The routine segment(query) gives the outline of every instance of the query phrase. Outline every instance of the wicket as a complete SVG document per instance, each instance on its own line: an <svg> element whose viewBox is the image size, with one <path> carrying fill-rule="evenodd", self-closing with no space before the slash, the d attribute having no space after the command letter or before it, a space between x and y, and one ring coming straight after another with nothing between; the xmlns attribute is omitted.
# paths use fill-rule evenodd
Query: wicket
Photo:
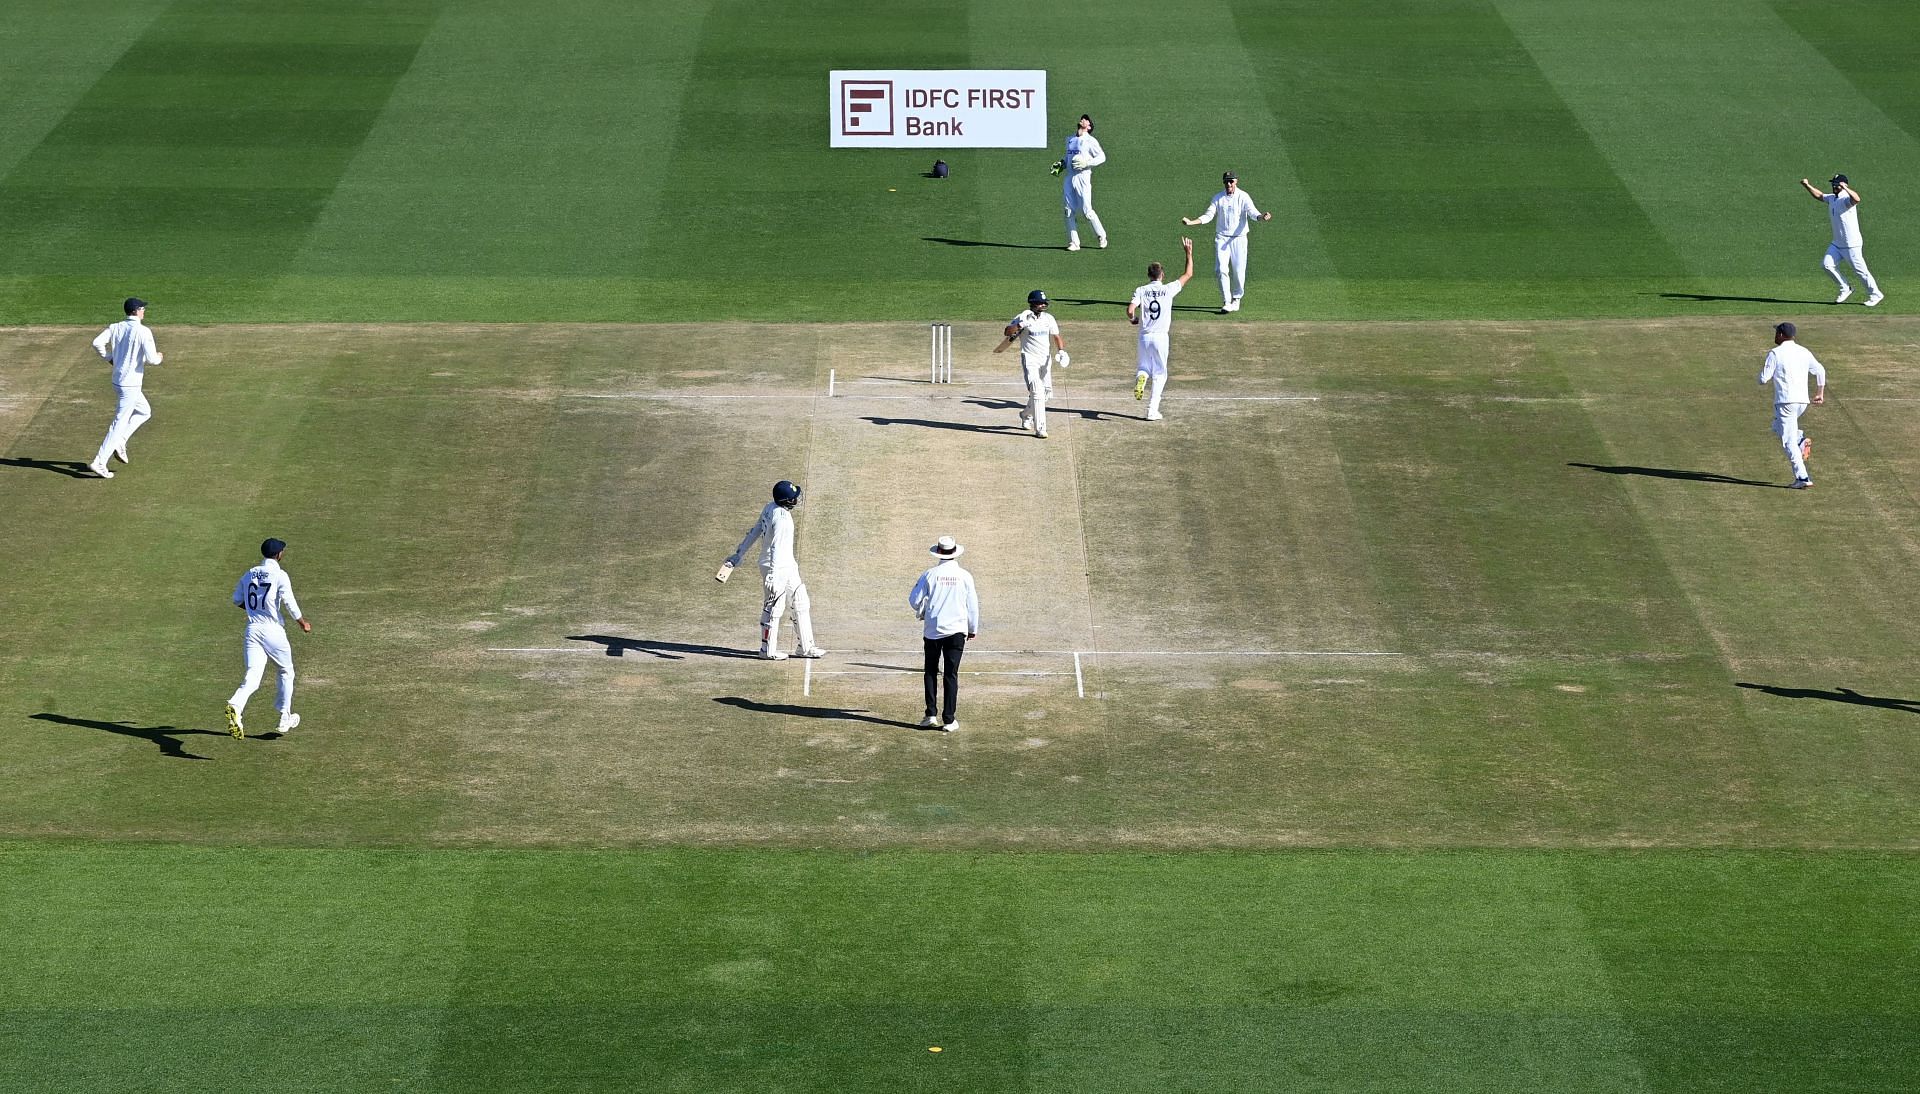
<svg viewBox="0 0 1920 1094"><path fill-rule="evenodd" d="M952 324L946 322L932 322L930 326L930 383L953 383Z"/></svg>

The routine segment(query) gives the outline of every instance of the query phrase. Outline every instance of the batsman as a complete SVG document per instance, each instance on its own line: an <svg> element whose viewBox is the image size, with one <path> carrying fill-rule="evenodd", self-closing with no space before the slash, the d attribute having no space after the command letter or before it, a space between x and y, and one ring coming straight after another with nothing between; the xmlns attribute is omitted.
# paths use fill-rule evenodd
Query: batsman
<svg viewBox="0 0 1920 1094"><path fill-rule="evenodd" d="M760 564L763 576L764 598L761 616L760 657L769 660L784 660L790 655L779 650L778 633L782 618L791 612L799 645L792 656L819 659L825 652L816 645L810 615L810 600L794 554L795 527L792 512L801 501L802 490L791 481L781 480L772 487L772 498L734 553L726 559L714 577L723 584L757 541L761 541Z"/></svg>

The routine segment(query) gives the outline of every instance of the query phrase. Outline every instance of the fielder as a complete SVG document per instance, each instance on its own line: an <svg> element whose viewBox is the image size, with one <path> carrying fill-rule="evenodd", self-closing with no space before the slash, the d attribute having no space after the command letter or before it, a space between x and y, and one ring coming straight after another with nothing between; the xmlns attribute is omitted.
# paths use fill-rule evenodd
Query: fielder
<svg viewBox="0 0 1920 1094"><path fill-rule="evenodd" d="M778 649L778 632L782 618L791 612L799 645L792 656L819 659L825 651L816 646L810 614L810 600L794 554L795 527L791 511L799 504L803 493L796 484L782 479L772 487L772 501L768 503L735 552L726 560L716 578L723 582L757 540L764 542L760 555L764 592L761 626L760 656L768 660L785 660L790 655Z"/></svg>
<svg viewBox="0 0 1920 1094"><path fill-rule="evenodd" d="M88 468L101 478L110 480L114 474L108 467L109 458L117 457L123 464L128 463L127 444L134 432L151 418L152 410L142 391L145 367L163 363L163 355L157 350L151 330L142 324L147 303L137 298L128 298L122 306L126 319L107 328L91 342L94 350L102 359L113 363L112 379L117 395L117 409L101 447Z"/></svg>
<svg viewBox="0 0 1920 1094"><path fill-rule="evenodd" d="M1052 392L1051 367L1056 363L1064 369L1070 362L1057 322L1048 310L1050 303L1045 293L1037 289L1028 294L1028 308L1013 319L1004 329L1005 339L992 351L997 354L1018 341L1020 347L1022 376L1030 397L1020 416L1021 429L1031 428L1039 439L1047 438L1046 407Z"/></svg>
<svg viewBox="0 0 1920 1094"><path fill-rule="evenodd" d="M1183 237L1181 241L1185 255L1185 270L1176 282L1170 285L1164 283L1164 266L1156 261L1148 266L1150 282L1135 289L1127 309L1129 322L1139 326L1136 380L1134 390L1136 401L1147 395L1146 421L1160 421L1163 417L1159 410L1161 397L1168 377L1169 337L1173 300L1193 277L1193 240Z"/></svg>
<svg viewBox="0 0 1920 1094"><path fill-rule="evenodd" d="M1053 166L1056 173L1064 171L1063 188L1063 202L1068 240L1067 251L1076 253L1081 247L1076 221L1076 213L1084 216L1093 228L1099 247L1103 249L1108 246L1108 238L1101 221L1092 206L1092 168L1105 164L1106 158L1099 142L1093 135L1094 124L1090 116L1084 114L1080 117L1075 134L1066 141L1066 155Z"/></svg>
<svg viewBox="0 0 1920 1094"><path fill-rule="evenodd" d="M1782 322L1775 327L1775 347L1767 356L1759 377L1760 385L1773 385L1775 397L1774 433L1779 437L1794 476L1790 489L1809 489L1812 485L1806 462L1810 458L1811 440L1800 429L1798 421L1809 405L1824 404L1826 372L1813 354L1793 341L1798 331L1792 322ZM1809 400L1809 375L1818 385Z"/></svg>
<svg viewBox="0 0 1920 1094"><path fill-rule="evenodd" d="M1862 197L1850 187L1847 175L1837 173L1830 181L1832 193L1822 193L1805 178L1799 181L1806 191L1827 206L1831 224L1832 240L1822 260L1822 266L1840 288L1835 303L1844 303L1854 290L1838 267L1841 261L1847 262L1861 278L1868 290L1867 307L1877 306L1884 298L1864 260L1857 210Z"/></svg>
<svg viewBox="0 0 1920 1094"><path fill-rule="evenodd" d="M295 673L287 633L281 619L281 608L293 617L303 632L311 633L312 625L303 615L295 599L289 576L279 563L287 545L280 539L270 538L261 544L262 562L246 571L237 583L231 600L246 613L247 623L243 645L245 678L224 708L228 732L237 739L245 737L243 713L248 700L261 684L266 663L271 659L278 671L278 733L285 734L298 726L301 718L291 710Z"/></svg>
<svg viewBox="0 0 1920 1094"><path fill-rule="evenodd" d="M1247 254L1247 236L1252 220L1271 221L1272 214L1259 211L1248 194L1238 188L1237 175L1230 170L1222 175L1224 189L1213 197L1207 210L1198 218L1182 218L1183 224L1193 226L1216 222L1215 253L1216 269L1223 302L1220 314L1238 312L1245 290Z"/></svg>

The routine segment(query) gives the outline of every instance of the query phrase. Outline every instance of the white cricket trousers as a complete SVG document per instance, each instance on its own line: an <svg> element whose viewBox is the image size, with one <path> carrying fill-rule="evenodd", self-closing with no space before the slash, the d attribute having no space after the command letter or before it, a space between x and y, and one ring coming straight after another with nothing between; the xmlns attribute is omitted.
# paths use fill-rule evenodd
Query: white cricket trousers
<svg viewBox="0 0 1920 1094"><path fill-rule="evenodd" d="M1862 247L1845 248L1837 245L1830 245L1824 255L1821 265L1843 291L1851 288L1838 264L1845 261L1861 278L1870 296L1879 294L1875 280L1869 271L1864 259Z"/></svg>
<svg viewBox="0 0 1920 1094"><path fill-rule="evenodd" d="M1036 432L1045 432L1047 403L1052 391L1051 370L1052 356L1042 356L1036 362L1023 354L1021 362L1022 377L1029 394L1029 398L1024 415L1033 421Z"/></svg>
<svg viewBox="0 0 1920 1094"><path fill-rule="evenodd" d="M1245 293L1247 254L1247 236L1243 233L1232 238L1216 236L1215 245L1216 269L1223 305L1239 299Z"/></svg>
<svg viewBox="0 0 1920 1094"><path fill-rule="evenodd" d="M271 623L249 623L242 643L246 677L229 701L237 712L243 712L251 695L260 687L267 662L272 661L278 669L278 695L275 709L283 715L291 711L295 674L289 641L283 625Z"/></svg>
<svg viewBox="0 0 1920 1094"><path fill-rule="evenodd" d="M1075 218L1077 213L1084 216L1092 227L1097 239L1104 242L1107 236L1102 223L1091 204L1092 186L1091 170L1070 173L1063 183L1063 202L1067 235L1070 244L1078 245L1080 241Z"/></svg>
<svg viewBox="0 0 1920 1094"><path fill-rule="evenodd" d="M1803 433L1799 425L1799 419L1810 404L1803 402L1776 403L1773 430L1780 439L1790 465L1795 480L1810 479L1800 449Z"/></svg>
<svg viewBox="0 0 1920 1094"><path fill-rule="evenodd" d="M783 617L791 613L799 645L802 651L812 649L816 646L810 614L810 599L805 585L797 570L763 573L764 598L761 619L761 653L768 654L778 651L778 633Z"/></svg>
<svg viewBox="0 0 1920 1094"><path fill-rule="evenodd" d="M105 466L109 457L129 440L135 431L152 417L150 405L144 397L141 384L126 386L115 386L118 397L116 412L94 461L96 465Z"/></svg>
<svg viewBox="0 0 1920 1094"><path fill-rule="evenodd" d="M1149 415L1157 413L1168 376L1169 332L1141 333L1138 338L1137 361L1137 371L1145 374L1149 377L1147 411Z"/></svg>

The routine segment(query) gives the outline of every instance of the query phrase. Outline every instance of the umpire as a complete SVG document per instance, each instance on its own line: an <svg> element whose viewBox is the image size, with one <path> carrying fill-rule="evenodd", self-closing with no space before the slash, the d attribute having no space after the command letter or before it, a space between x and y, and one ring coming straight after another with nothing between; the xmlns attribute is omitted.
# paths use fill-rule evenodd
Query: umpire
<svg viewBox="0 0 1920 1094"><path fill-rule="evenodd" d="M926 713L919 726L951 732L958 730L957 709L959 666L966 641L977 636L979 628L979 604L973 575L956 562L965 549L950 536L942 536L929 550L940 561L921 575L910 593L908 603L923 623ZM944 706L936 710L943 663L945 686Z"/></svg>

